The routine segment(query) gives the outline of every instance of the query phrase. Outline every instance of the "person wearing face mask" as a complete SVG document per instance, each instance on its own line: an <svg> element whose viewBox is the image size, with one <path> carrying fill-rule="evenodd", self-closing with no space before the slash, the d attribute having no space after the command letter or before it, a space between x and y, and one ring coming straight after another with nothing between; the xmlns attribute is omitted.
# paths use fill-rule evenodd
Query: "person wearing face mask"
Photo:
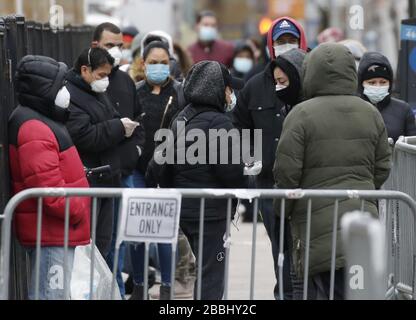
<svg viewBox="0 0 416 320"><path fill-rule="evenodd" d="M282 189L359 190L379 190L390 174L391 154L386 130L381 114L370 104L356 96L357 84L357 76L354 55L342 44L327 43L320 45L307 55L304 63L303 88L304 102L296 105L286 118L276 154L274 177L277 187ZM334 224L334 201L330 199L320 199L312 205L309 229L305 229L308 199L285 200L285 216L289 220L292 245L293 270L299 279L303 279L307 260L308 262L308 283L307 298L312 300L329 299L331 286L331 255ZM345 299L346 288L350 283L349 270L345 270L346 264L345 252L341 241L337 241L335 251L334 300ZM362 208L374 217L378 217L378 209L374 201L361 201L352 197L341 201L337 207L339 213L338 222L342 221L343 214ZM310 239L308 257L304 253L304 247ZM339 234L341 227L338 223L337 229ZM282 214L279 209L276 214Z"/></svg>
<svg viewBox="0 0 416 320"><path fill-rule="evenodd" d="M65 126L68 116L68 109L70 102L70 94L66 87L65 78L67 71L67 66L48 57L28 55L24 57L18 64L15 82L16 91L19 104L10 117L8 124L8 133L12 191L14 195L28 188L88 188L89 186L80 157ZM42 231L40 255L39 292L39 300L66 300L63 288L52 287L50 283L50 275L57 266L64 267L65 198L43 198L42 207ZM90 243L90 199L85 197L70 197L69 231L67 258L67 287L70 284L76 246L86 245ZM27 251L30 261L29 265L31 277L29 284L29 299L35 299L35 278L37 227L37 201L28 201L17 209L14 219L16 235L20 243Z"/></svg>
<svg viewBox="0 0 416 320"><path fill-rule="evenodd" d="M238 129L262 130L262 140L256 143L262 143L262 171L256 178L256 187L266 189L273 188L274 184L272 171L278 142L281 134L284 116L281 112L285 103L276 97L276 84L274 75L275 65L275 59L294 48L299 48L306 52L308 48L305 33L301 25L294 19L287 17L283 17L274 21L267 35L267 41L271 62L267 64L263 72L256 75L247 82L243 90L239 92L237 105L233 113L233 122ZM278 280L279 232L280 220L276 221L272 199L261 199L260 204L260 210L264 224L271 242L276 280ZM285 290L285 298L291 299L291 292L289 273L289 267L286 267L284 273ZM278 287L276 283L275 290L275 297L278 298Z"/></svg>
<svg viewBox="0 0 416 320"><path fill-rule="evenodd" d="M127 141L133 135L140 124L128 118L122 118L114 107L106 93L109 83L108 77L111 73L114 60L106 50L99 48L90 48L83 51L76 61L73 69L68 72L66 86L71 95L70 112L69 118L66 124L69 132L80 154L84 167L93 168L107 165L111 166L111 172L100 176L88 178L92 187L121 187L121 172L119 146ZM100 199L97 217L96 236L96 244L103 257L107 257L110 248L112 236L114 203L112 199ZM138 149L129 156L138 158Z"/></svg>
<svg viewBox="0 0 416 320"><path fill-rule="evenodd" d="M136 107L136 90L134 82L127 73L120 70L120 62L122 58L122 54L121 49L124 45L123 33L116 25L109 23L104 23L97 26L93 35L92 47L98 47L107 50L115 60L109 77L109 84L106 92L111 102L122 118L138 119L140 114ZM142 150L144 143L144 130L142 124L127 141L123 142L120 146L118 152L120 156L121 174L121 187L126 188L143 187L144 183L144 178L136 169ZM124 253L125 251L124 244L122 244L119 256L119 263L117 279L120 289L123 298L125 290L121 275L123 268ZM106 258L109 266L113 269L113 258L115 250L115 242L117 225L114 223L113 240L110 253ZM115 221L117 221L119 201L115 198ZM135 30L125 30L125 32L135 33Z"/></svg>
<svg viewBox="0 0 416 320"><path fill-rule="evenodd" d="M195 129L203 131L208 139L210 129L231 131L234 127L231 120L226 114L232 111L236 104L235 90L241 89L244 84L240 79L232 77L226 66L216 62L204 61L193 66L185 80L184 93L188 105L181 111L172 124L171 128L176 136L177 121L185 121L185 135ZM227 200L214 199L206 199L205 204L205 212L202 261L202 281L201 300L221 300L224 292L224 259L219 258L224 252L224 237L226 229ZM208 156L215 151L207 149L205 163L194 164L187 161L183 164L172 164L172 188L244 188L247 184L247 179L243 174L244 164L231 164L232 153L231 138L229 144L224 146L217 141L217 164L210 164ZM200 199L183 199L181 209L180 227L188 239L195 257L198 257ZM228 154L229 164L221 164L219 160L222 153ZM187 151L194 141L186 141L184 146ZM198 290L194 290L195 298ZM210 142L210 146L216 145Z"/></svg>
<svg viewBox="0 0 416 320"><path fill-rule="evenodd" d="M233 65L231 69L231 74L235 77L239 78L244 79L248 72L254 67L255 63L254 51L250 45L245 41L243 41L239 43L238 42L235 49L233 61Z"/></svg>
<svg viewBox="0 0 416 320"><path fill-rule="evenodd" d="M396 141L401 136L415 136L416 132L415 117L411 108L407 102L392 97L393 80L393 71L390 63L386 57L379 53L375 52L366 52L361 60L358 72L359 81L358 90L359 95L365 100L373 104L380 112L384 120L387 129L388 137Z"/></svg>
<svg viewBox="0 0 416 320"><path fill-rule="evenodd" d="M234 53L234 48L232 44L226 41L219 39L217 18L214 12L206 10L199 13L196 20L197 24L196 29L198 36L198 40L188 48L193 61L197 63L201 61L216 61L225 65L231 69L232 65Z"/></svg>
<svg viewBox="0 0 416 320"><path fill-rule="evenodd" d="M133 55L132 44L135 37L139 34L139 30L134 26L129 26L125 27L121 30L122 32L123 39L122 56L120 64L121 66L131 64L133 60Z"/></svg>
<svg viewBox="0 0 416 320"><path fill-rule="evenodd" d="M155 30L148 33L142 38L141 43L141 54L143 57L144 48L152 42L156 41L160 41L166 44L169 50L170 60L169 65L170 63L170 75L176 80L180 82L183 80L183 75L180 69L180 66L177 58L175 54L174 44L171 35L163 31Z"/></svg>
<svg viewBox="0 0 416 320"><path fill-rule="evenodd" d="M275 61L274 76L276 84L276 97L283 102L284 106L281 111L281 116L286 117L293 107L302 101L302 66L307 53L300 49L293 49L279 56Z"/></svg>
<svg viewBox="0 0 416 320"><path fill-rule="evenodd" d="M155 135L158 130L162 128L168 128L172 120L183 107L183 96L181 84L175 80L170 75L170 57L169 48L164 42L158 41L153 41L146 46L143 51L143 68L145 75L145 79L137 84L137 108L143 116L143 121L145 124L145 143L142 156L139 160L138 167L138 171L144 176L155 149ZM144 272L143 268L144 264L144 244L136 244L129 247L133 271L133 277L134 289L130 300L143 300L143 296ZM171 245L163 244L157 244L158 248L162 280L159 296L161 300L166 300L170 298L171 278ZM147 181L145 187L156 187Z"/></svg>

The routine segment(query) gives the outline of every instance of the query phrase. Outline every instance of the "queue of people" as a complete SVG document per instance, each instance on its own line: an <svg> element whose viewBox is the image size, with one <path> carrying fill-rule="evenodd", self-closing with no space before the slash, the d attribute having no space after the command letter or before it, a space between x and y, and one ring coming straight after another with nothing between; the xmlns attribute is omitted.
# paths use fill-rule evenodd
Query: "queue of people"
<svg viewBox="0 0 416 320"><path fill-rule="evenodd" d="M90 47L83 51L70 69L50 58L38 56L24 56L17 69L16 87L19 103L9 120L11 175L14 193L33 187L77 187L154 188L158 187L187 188L328 189L379 189L389 175L391 153L387 138L397 140L400 135L416 135L415 117L408 104L391 96L395 76L387 58L376 52L367 52L363 46L353 41L325 41L316 48L309 48L304 29L294 18L276 18L260 45L248 39L234 45L219 38L217 17L210 11L202 11L197 18L198 41L185 50L165 32L153 31L144 35L132 28L121 29L110 22L96 27ZM178 257L172 257L171 245L159 244L155 248L162 279L158 299L168 300L172 289L176 297L196 297L196 268L202 268L202 299L221 300L224 292L224 261L218 258L225 250L227 200L206 200L202 266L195 265L199 247L199 199L183 199L181 211ZM158 145L155 136L160 128L176 131L178 121L185 121L185 133L197 128L208 135L208 130L262 130L262 141L250 141L262 145L261 172L251 181L244 175L245 163L221 164L173 164L162 184L155 173L154 152ZM304 232L306 201L286 201L285 215L284 264L284 299L301 299L305 236ZM316 299L328 297L333 208L328 201L312 207L309 298ZM64 299L63 290L52 290L48 286L48 271L52 263L63 265L63 220L65 201L60 198L56 200L45 199L41 256L51 256L41 262L40 295L41 299ZM122 243L119 255L117 281L122 298L127 297L122 271L127 269L133 281L131 300L144 300L144 244ZM95 233L97 248L113 269L119 201L112 199L99 199ZM261 199L259 211L270 241L275 275L275 298L279 299L278 282L280 223L280 203L271 199ZM70 258L76 247L90 242L90 201L86 198L73 197L70 208ZM36 238L36 202L28 202L17 211L16 222L17 238L27 250L33 270ZM337 249L335 288L336 298L343 299L345 259L340 245ZM84 168L111 167L107 173L86 178ZM339 210L344 213L354 208L356 200L341 202ZM216 154L227 153L231 159L232 144L215 149ZM176 279L171 278L171 259L178 259ZM364 209L377 217L377 208L368 201ZM184 147L186 152L193 143L188 140ZM33 298L34 278L28 298Z"/></svg>

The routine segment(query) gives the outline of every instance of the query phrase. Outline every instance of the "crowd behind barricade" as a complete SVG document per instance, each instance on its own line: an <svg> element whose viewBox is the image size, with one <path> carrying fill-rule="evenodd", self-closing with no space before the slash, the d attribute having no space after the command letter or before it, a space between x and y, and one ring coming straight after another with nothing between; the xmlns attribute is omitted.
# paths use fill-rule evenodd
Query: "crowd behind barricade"
<svg viewBox="0 0 416 320"><path fill-rule="evenodd" d="M144 34L132 27L122 29L111 23L103 23L96 28L91 43L69 67L46 56L25 56L17 66L15 87L19 104L9 119L9 142L12 188L14 194L32 187L200 188L317 189L342 189L379 190L390 174L391 154L388 139L416 135L415 119L409 104L392 96L394 74L388 59L379 52L367 52L362 44L354 40L320 37L321 44L313 49L309 47L302 25L290 17L276 18L263 40L245 39L233 44L219 38L217 17L210 10L198 14L196 29L199 39L185 50L165 32L157 30ZM227 216L227 200L206 200L203 242L202 266L197 265L199 233L200 199L182 200L177 256L173 258L171 244L151 245L149 285L154 285L156 275L160 275L160 291L152 299L168 300L172 289L176 298L196 297L196 272L202 267L201 299L220 300L224 293L225 262L217 257L224 250ZM232 144L206 143L208 151L194 157L206 160L214 153L219 161L177 161L168 165L160 164L154 156L161 142L155 139L160 129L171 129L176 137L180 121L185 123L183 131L201 130L207 138L211 129L227 134L234 129L240 131L261 129L262 140L251 139L250 151L259 143L262 151L259 159L245 164L242 154L239 161L222 163L222 154L232 159ZM46 198L43 204L40 279L40 299L64 299L64 290L50 287L51 266L63 264L65 199ZM312 209L309 285L309 299L317 299L329 295L332 205L328 200ZM304 247L306 201L286 202L285 237L284 284L284 299L301 299L304 257L299 250ZM140 243L122 243L118 257L117 282L122 298L144 300L144 275L145 245ZM97 248L112 270L114 263L119 200L99 199L95 232ZM91 232L90 199L74 196L70 201L69 265L72 270L76 246L90 244ZM31 270L35 268L37 206L36 202L26 202L16 210L15 234L28 253ZM271 243L275 276L275 299L279 298L278 283L280 203L262 198L259 211ZM344 257L339 246L336 261L335 294L337 299L344 299ZM86 176L85 170L109 165L110 171ZM339 212L344 213L353 210L353 199L340 203ZM247 175L247 169L260 162L262 171L255 175ZM376 217L379 212L372 202L365 202L365 209ZM34 299L35 278L32 271L28 298ZM253 208L246 202L245 221L252 221ZM192 151L193 140L187 139L183 145L173 147ZM171 277L171 258L177 261L175 276Z"/></svg>

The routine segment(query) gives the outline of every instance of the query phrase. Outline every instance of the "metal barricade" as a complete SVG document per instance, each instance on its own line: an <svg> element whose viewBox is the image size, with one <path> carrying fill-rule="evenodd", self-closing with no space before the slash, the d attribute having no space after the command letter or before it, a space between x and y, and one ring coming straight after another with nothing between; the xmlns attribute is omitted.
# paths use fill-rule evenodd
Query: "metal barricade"
<svg viewBox="0 0 416 320"><path fill-rule="evenodd" d="M387 235L389 247L389 266L388 271L391 281L396 289L396 292L392 295L395 297L399 295L404 298L408 298L411 294L415 276L406 266L412 265L414 262L406 253L413 250L415 245L416 234L411 232L412 228L413 217L412 213L407 207L396 201L390 202L392 213L386 220L386 224L389 231ZM416 137L400 137L394 147L393 165L389 179L384 188L404 192L416 200Z"/></svg>
<svg viewBox="0 0 416 320"><path fill-rule="evenodd" d="M162 195L167 191L178 192L184 198L200 199L199 236L199 254L197 258L197 265L201 266L204 242L203 244L205 205L205 199L227 199L227 215L226 236L224 240L225 254L225 274L224 299L228 300L229 286L230 250L231 237L230 228L232 217L232 199L246 199L254 202L254 216L252 237L251 264L250 291L248 295L250 299L254 299L255 283L257 224L257 215L260 199L281 199L280 221L284 222L286 217L285 208L285 201L307 201L307 210L305 214L307 218L303 286L303 298L308 299L309 262L311 226L311 219L313 202L319 199L330 199L334 201L333 209L331 262L329 299L334 298L337 245L339 222L345 212L339 212L339 205L342 201L353 199L357 201L357 210L363 212L367 201L386 200L388 209L392 200L400 201L413 217L412 222L406 232L415 234L416 203L409 195L396 191L366 191L344 190L249 190L214 189L146 189L155 194ZM8 299L8 285L12 218L15 210L25 200L37 198L38 208L37 249L35 274L39 277L41 224L43 212L42 199L46 197L65 197L65 237L64 244L65 260L67 259L70 204L69 198L77 196L92 197L92 245L93 249L96 240L94 231L97 220L97 199L102 198L119 198L123 196L123 189L52 189L28 189L14 196L9 202L4 212L0 217L2 223L0 260L0 299ZM400 266L399 270L407 268L406 272L410 273L414 279L415 272L416 246L411 246L412 250L405 252L401 251L401 257L407 255L405 260L395 261ZM284 255L283 241L285 232L284 223L281 223L280 237L279 272L279 288L280 298L283 299L283 260L289 258ZM117 259L120 249L116 246L113 272L112 295L114 297L116 283ZM196 298L201 299L201 290L202 268L198 267ZM92 262L90 276L90 298L93 299L93 292L94 248L91 253ZM145 254L145 266L149 263L149 247L147 243ZM65 297L69 298L69 291L64 280ZM416 299L415 288L412 282L411 291L412 297ZM147 276L145 267L145 279L144 289L147 293ZM395 281L393 291L397 289L400 282ZM136 189L138 196L144 189ZM172 247L173 258L176 249L173 245ZM35 288L39 289L39 280L37 280ZM172 275L175 268L172 258ZM388 210L387 215L391 215L391 210ZM171 290L171 299L173 296L173 290ZM408 264L402 266L403 261Z"/></svg>

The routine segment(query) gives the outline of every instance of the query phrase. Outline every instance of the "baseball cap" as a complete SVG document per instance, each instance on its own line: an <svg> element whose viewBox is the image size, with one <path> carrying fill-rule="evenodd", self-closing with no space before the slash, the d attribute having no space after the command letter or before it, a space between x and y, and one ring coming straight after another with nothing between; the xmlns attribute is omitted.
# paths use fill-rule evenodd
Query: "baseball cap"
<svg viewBox="0 0 416 320"><path fill-rule="evenodd" d="M285 34L290 34L294 36L299 39L300 37L300 33L297 27L291 21L284 19L275 26L273 30L273 41L275 41L280 37Z"/></svg>
<svg viewBox="0 0 416 320"><path fill-rule="evenodd" d="M243 80L239 78L233 77L230 72L226 66L220 63L221 70L225 86L229 86L231 88L235 90L239 90L243 89L244 85L245 84Z"/></svg>

